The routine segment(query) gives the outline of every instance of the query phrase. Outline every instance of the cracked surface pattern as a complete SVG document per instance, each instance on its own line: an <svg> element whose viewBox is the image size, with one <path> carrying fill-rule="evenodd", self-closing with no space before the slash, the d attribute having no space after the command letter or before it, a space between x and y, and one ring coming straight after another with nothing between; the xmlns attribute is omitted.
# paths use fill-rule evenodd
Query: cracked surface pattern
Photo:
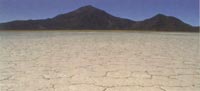
<svg viewBox="0 0 200 91"><path fill-rule="evenodd" d="M33 31L29 32L21 31L17 32L13 31L9 32L1 31L0 34L0 91L200 91L200 74L199 41L199 35L194 33L146 32L74 32L56 31Z"/></svg>

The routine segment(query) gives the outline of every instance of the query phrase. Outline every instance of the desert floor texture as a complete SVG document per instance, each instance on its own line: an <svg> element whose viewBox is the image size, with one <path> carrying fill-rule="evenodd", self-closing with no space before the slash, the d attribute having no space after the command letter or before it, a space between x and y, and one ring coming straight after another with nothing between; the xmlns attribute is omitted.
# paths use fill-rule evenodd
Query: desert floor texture
<svg viewBox="0 0 200 91"><path fill-rule="evenodd" d="M12 31L8 32L2 31L0 33L0 91L200 91L200 69L199 46L199 33L186 33L164 32L87 32L45 31L31 31L27 32L23 31Z"/></svg>

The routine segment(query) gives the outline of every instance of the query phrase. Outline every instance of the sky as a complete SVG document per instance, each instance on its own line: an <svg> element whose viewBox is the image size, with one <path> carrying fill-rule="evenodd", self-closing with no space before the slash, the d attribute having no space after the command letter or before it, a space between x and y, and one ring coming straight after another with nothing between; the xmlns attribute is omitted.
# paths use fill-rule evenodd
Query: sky
<svg viewBox="0 0 200 91"><path fill-rule="evenodd" d="M199 26L199 0L0 0L0 22L6 22L15 20L42 19L51 18L59 14L61 14L69 12L74 10L80 7L88 5L92 5L97 8L102 9L111 14L118 17L127 18L132 20L139 21L149 18L159 13L164 14L170 16L174 16L191 25L195 26Z"/></svg>

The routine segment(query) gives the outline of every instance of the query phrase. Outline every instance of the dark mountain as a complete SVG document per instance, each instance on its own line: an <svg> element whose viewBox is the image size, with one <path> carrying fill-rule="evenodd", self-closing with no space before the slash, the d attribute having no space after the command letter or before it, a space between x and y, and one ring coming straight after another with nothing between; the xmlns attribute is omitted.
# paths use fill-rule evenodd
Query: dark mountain
<svg viewBox="0 0 200 91"><path fill-rule="evenodd" d="M186 31L184 32L190 31L194 31L192 32L198 31L198 29L188 24L187 24L176 18L171 16L167 16L162 14L157 14L157 15L151 18L147 19L143 21L140 21L133 25L133 26L135 29L146 30L150 30L165 31Z"/></svg>
<svg viewBox="0 0 200 91"><path fill-rule="evenodd" d="M0 29L3 30L50 30L54 30L58 29L67 30L67 29L72 30L99 30L145 30L150 30L169 31L186 31L191 32L198 31L198 28L195 28L189 25L174 17L162 15L163 14L159 14L149 19L147 19L143 21L138 21L138 22L113 16L102 10L96 8L90 5L89 6L85 6L80 8L76 10L65 14L61 14L55 17L47 19L39 20L32 20L18 21L14 21L0 24Z"/></svg>
<svg viewBox="0 0 200 91"><path fill-rule="evenodd" d="M134 22L135 23L136 22L130 20L117 17L115 17L109 14L102 10L101 10L89 5L89 6L82 7L74 11L64 14L59 15L50 19L40 20L36 20L20 21L16 21L0 24L0 28L3 29L25 29L29 30L30 29L100 29L98 30L105 29L130 29L130 28Z"/></svg>
<svg viewBox="0 0 200 91"><path fill-rule="evenodd" d="M102 10L96 8L92 6L84 6L86 7L82 7L72 12L65 14L59 15L51 19L53 25L54 24L58 26L56 27L54 28L56 29L129 29L132 25L135 22L127 19L124 19L116 17L113 16Z"/></svg>

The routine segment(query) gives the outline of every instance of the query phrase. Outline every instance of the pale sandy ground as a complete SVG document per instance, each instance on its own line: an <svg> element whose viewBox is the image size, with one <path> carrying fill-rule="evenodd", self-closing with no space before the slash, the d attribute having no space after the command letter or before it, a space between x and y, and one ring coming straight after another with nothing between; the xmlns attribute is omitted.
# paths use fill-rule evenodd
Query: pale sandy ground
<svg viewBox="0 0 200 91"><path fill-rule="evenodd" d="M0 91L200 91L200 72L199 47L199 35L194 33L184 33L142 32L69 32L59 31L55 32L51 31L23 32L15 32L0 32Z"/></svg>

